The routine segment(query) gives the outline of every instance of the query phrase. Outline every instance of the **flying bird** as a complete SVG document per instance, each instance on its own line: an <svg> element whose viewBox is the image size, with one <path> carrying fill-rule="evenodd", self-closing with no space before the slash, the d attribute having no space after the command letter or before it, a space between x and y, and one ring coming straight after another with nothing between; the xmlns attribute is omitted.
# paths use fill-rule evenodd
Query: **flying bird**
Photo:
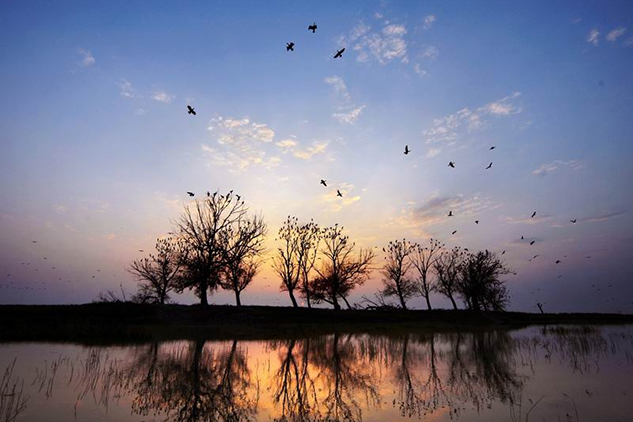
<svg viewBox="0 0 633 422"><path fill-rule="evenodd" d="M320 185L321 183L324 187L328 187L327 186L326 180L322 179L320 181Z"/></svg>
<svg viewBox="0 0 633 422"><path fill-rule="evenodd" d="M308 30L310 30L314 33L315 33L317 28L317 24L316 23L312 23L314 24L308 26Z"/></svg>
<svg viewBox="0 0 633 422"><path fill-rule="evenodd" d="M189 114L193 115L195 116L196 114L195 109L189 105L187 105L188 113Z"/></svg>
<svg viewBox="0 0 633 422"><path fill-rule="evenodd" d="M193 197L195 194L193 192L187 191L187 194L191 197Z"/></svg>
<svg viewBox="0 0 633 422"><path fill-rule="evenodd" d="M532 219L536 214L536 211L534 212L533 213L531 216Z"/></svg>
<svg viewBox="0 0 633 422"><path fill-rule="evenodd" d="M286 51L294 51L294 44L295 46L294 42L289 42L291 43L287 43L286 49L288 50Z"/></svg>
<svg viewBox="0 0 633 422"><path fill-rule="evenodd" d="M521 240L524 240L524 236L521 236Z"/></svg>
<svg viewBox="0 0 633 422"><path fill-rule="evenodd" d="M406 146L405 144L405 148L404 153L406 155L408 155L410 151L407 144Z"/></svg>
<svg viewBox="0 0 633 422"><path fill-rule="evenodd" d="M338 58L342 57L342 55L345 50L345 48L340 49L342 50L338 50L334 57L334 58Z"/></svg>
<svg viewBox="0 0 633 422"><path fill-rule="evenodd" d="M496 147L497 146L491 146L489 150L494 150Z"/></svg>
<svg viewBox="0 0 633 422"><path fill-rule="evenodd" d="M530 245L532 245L536 242L534 240L530 242Z"/></svg>
<svg viewBox="0 0 633 422"><path fill-rule="evenodd" d="M137 250L142 253L143 252L145 251L142 249Z"/></svg>
<svg viewBox="0 0 633 422"><path fill-rule="evenodd" d="M569 221L574 224L577 222L577 219L574 219Z"/></svg>
<svg viewBox="0 0 633 422"><path fill-rule="evenodd" d="M555 263L558 264L562 261L559 260L556 260Z"/></svg>
<svg viewBox="0 0 633 422"><path fill-rule="evenodd" d="M448 217L452 217L453 215L452 211L450 211L449 210Z"/></svg>
<svg viewBox="0 0 633 422"><path fill-rule="evenodd" d="M491 162L486 168L486 169L490 169L492 167L493 163Z"/></svg>
<svg viewBox="0 0 633 422"><path fill-rule="evenodd" d="M342 197L343 196L341 192L339 192L341 191L337 189L337 195L338 197Z"/></svg>
<svg viewBox="0 0 633 422"><path fill-rule="evenodd" d="M450 161L448 165L449 167L454 168L455 168L455 163L451 161Z"/></svg>
<svg viewBox="0 0 633 422"><path fill-rule="evenodd" d="M479 220L475 220L475 224L479 224Z"/></svg>
<svg viewBox="0 0 633 422"><path fill-rule="evenodd" d="M456 234L457 232L457 230L454 230L452 233L452 235Z"/></svg>
<svg viewBox="0 0 633 422"><path fill-rule="evenodd" d="M37 241L35 240L33 240L32 243L37 243Z"/></svg>
<svg viewBox="0 0 633 422"><path fill-rule="evenodd" d="M503 256L506 252L505 249L502 253Z"/></svg>

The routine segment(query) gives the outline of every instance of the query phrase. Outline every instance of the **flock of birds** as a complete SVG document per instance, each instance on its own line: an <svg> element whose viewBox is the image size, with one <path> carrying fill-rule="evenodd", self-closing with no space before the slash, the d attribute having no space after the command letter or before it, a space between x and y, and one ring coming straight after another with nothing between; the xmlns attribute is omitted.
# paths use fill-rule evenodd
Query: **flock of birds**
<svg viewBox="0 0 633 422"><path fill-rule="evenodd" d="M342 48L337 50L333 57L334 59L341 58L346 48ZM286 43L286 51L290 52L294 51L295 44L293 41ZM190 105L187 105L187 112L189 115L196 116L195 108ZM315 34L317 29L317 24L314 23L308 26L308 30ZM12 286L5 285L5 287L12 288L33 289L33 287L22 287L14 286L12 280L9 284ZM404 150L404 155L407 156L412 152L408 145L405 145ZM320 184L327 188L328 186L326 179L320 179ZM449 161L448 166L450 168L456 168L456 163L453 161ZM336 189L336 197L343 197L343 193L338 189ZM538 253L528 260L530 262L541 256ZM195 193L191 191L186 191L187 195L190 197L194 197ZM492 169L493 164L491 161L485 169L486 170ZM447 217L453 217L454 215L452 210L449 210ZM538 214L535 210L529 218L533 218ZM578 221L575 218L570 220L570 223L574 224ZM554 264L561 264L561 259L556 259ZM491 151L497 148L497 147L493 145L488 149ZM531 240L528 245L534 245L536 241L535 240ZM30 262L22 262L22 265L30 266ZM458 230L453 230L450 235L455 235ZM210 191L206 191L207 197L211 195ZM504 249L500 255L505 255L506 251ZM479 225L479 220L475 220L475 224ZM525 236L521 236L521 240L525 240ZM238 201L240 200L240 196L236 195ZM139 249L139 252L144 252L144 249ZM591 256L586 256L587 260L591 258ZM539 310L543 304L539 303ZM32 243L38 243L34 239ZM40 271L36 267L35 272ZM4 285L0 283L0 289ZM45 290L47 287L39 287ZM562 274L557 277L557 278L561 278ZM55 270L55 266L50 269ZM96 275L92 275L93 280ZM514 272L512 273L515 275L518 273ZM7 277L11 276L10 272ZM62 277L57 280L61 281ZM594 284L591 288L595 288ZM48 259L45 256L44 260ZM71 280L66 281L71 282Z"/></svg>

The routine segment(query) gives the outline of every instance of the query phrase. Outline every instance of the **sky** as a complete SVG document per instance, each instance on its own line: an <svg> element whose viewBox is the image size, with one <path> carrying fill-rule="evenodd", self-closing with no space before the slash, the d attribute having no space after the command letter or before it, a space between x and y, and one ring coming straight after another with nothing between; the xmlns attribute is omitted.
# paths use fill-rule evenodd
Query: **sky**
<svg viewBox="0 0 633 422"><path fill-rule="evenodd" d="M425 244L431 236L448 245L499 252L516 275L506 276L512 310L537 311L537 301L548 311L633 312L633 227L632 210L633 150L633 3L628 1L490 2L437 1L261 2L156 1L61 2L5 1L0 3L0 284L0 304L86 303L107 289L133 293L137 285L125 268L151 250L157 237L165 236L189 199L186 192L235 191L243 197L252 212L261 213L269 225L268 261L275 250L274 236L288 214L326 226L340 223L358 246L382 248L389 240L405 238ZM280 281L267 264L243 296L243 304L291 305L287 294L278 292ZM382 276L377 269L369 281L350 296L354 303L380 289ZM232 294L220 291L210 299L212 303L234 303ZM192 294L174 295L179 303L196 303ZM431 297L437 308L450 306L442 297ZM187 115L186 105L195 107L197 116ZM315 34L306 29L313 21L319 26ZM346 47L341 59L332 58L338 49ZM285 51L287 42L295 42L294 51ZM424 307L421 299L414 299L412 307Z"/></svg>

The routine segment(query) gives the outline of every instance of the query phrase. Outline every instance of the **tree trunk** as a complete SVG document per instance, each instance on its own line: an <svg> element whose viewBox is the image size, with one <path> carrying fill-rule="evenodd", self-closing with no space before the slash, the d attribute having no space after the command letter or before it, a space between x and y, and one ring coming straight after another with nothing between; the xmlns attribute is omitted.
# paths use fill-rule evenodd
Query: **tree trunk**
<svg viewBox="0 0 633 422"><path fill-rule="evenodd" d="M337 299L335 294L332 299L332 303L334 307L335 310L339 310L341 309Z"/></svg>
<svg viewBox="0 0 633 422"><path fill-rule="evenodd" d="M428 293L427 296L425 296L426 301L428 310L432 310L432 307L430 301Z"/></svg>
<svg viewBox="0 0 633 422"><path fill-rule="evenodd" d="M292 303L294 308L297 308L298 306L296 299L295 299L293 291L289 289L288 292Z"/></svg>
<svg viewBox="0 0 633 422"><path fill-rule="evenodd" d="M240 293L240 291L239 290L235 290L236 304L237 307L241 306Z"/></svg>
<svg viewBox="0 0 633 422"><path fill-rule="evenodd" d="M404 298L400 291L399 294L399 298L402 308L402 309L406 310L407 309L405 300L404 299Z"/></svg>
<svg viewBox="0 0 633 422"><path fill-rule="evenodd" d="M348 309L352 309L349 302L347 300L345 296L341 296L344 301L346 304L348 308Z"/></svg>
<svg viewBox="0 0 633 422"><path fill-rule="evenodd" d="M202 283L201 284L199 290L199 294L201 302L201 305L206 306L208 306L207 289L207 285L206 281Z"/></svg>
<svg viewBox="0 0 633 422"><path fill-rule="evenodd" d="M449 296L449 297L452 303L454 310L457 310L458 308L454 299L452 295Z"/></svg>

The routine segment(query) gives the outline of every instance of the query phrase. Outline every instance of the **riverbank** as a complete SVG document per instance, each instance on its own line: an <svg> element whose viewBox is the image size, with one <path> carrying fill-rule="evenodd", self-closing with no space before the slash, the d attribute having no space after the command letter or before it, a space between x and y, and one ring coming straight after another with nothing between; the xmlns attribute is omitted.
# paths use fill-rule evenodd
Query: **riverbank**
<svg viewBox="0 0 633 422"><path fill-rule="evenodd" d="M465 329L519 328L530 325L544 325L575 324L580 325L633 324L633 315L568 313L564 314L539 314L512 312L479 313L463 310L401 310L395 309L373 310L348 310L316 309L262 306L210 306L203 308L199 306L169 305L160 306L125 303L94 303L81 305L0 305L0 341L63 341L92 343L124 341L171 340L194 338L224 338L265 339L328 333L336 331L355 332L376 332L432 329L436 331L451 331Z"/></svg>

